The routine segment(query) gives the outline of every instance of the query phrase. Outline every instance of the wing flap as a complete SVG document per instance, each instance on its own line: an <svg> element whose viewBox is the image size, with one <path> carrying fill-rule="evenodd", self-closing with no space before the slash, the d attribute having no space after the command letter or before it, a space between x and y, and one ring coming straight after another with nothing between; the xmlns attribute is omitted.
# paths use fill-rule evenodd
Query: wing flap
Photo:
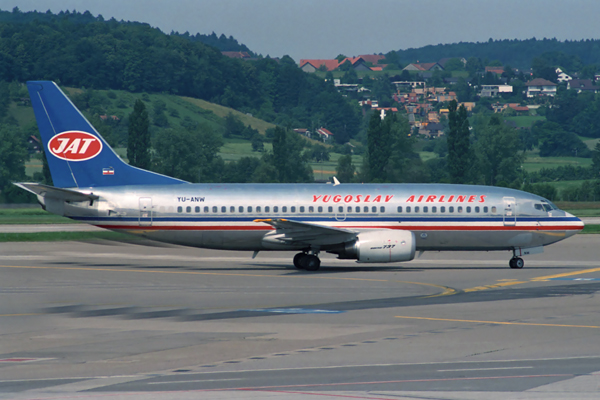
<svg viewBox="0 0 600 400"><path fill-rule="evenodd" d="M308 245L317 246L332 245L352 241L356 239L357 233L346 229L325 226L311 223L282 219L257 219L255 222L268 224L274 227L276 231L265 235L264 241L276 244Z"/></svg>

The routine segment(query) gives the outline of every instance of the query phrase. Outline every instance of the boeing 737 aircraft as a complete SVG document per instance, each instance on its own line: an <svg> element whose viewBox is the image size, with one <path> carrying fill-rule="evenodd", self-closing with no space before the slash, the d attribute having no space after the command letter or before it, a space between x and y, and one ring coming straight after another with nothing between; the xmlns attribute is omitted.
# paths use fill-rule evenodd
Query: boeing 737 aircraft
<svg viewBox="0 0 600 400"><path fill-rule="evenodd" d="M354 259L361 263L381 263L411 261L417 251L487 251L498 250L511 251L510 268L523 268L524 262L520 256L542 252L544 247L580 232L584 226L581 220L559 209L549 201L539 196L516 190L496 187L440 184L343 184L240 184L194 184L130 166L116 154L54 82L34 81L27 84L51 173L54 186L32 183L17 183L20 187L35 194L43 208L50 212L111 230L136 234L158 241L204 248L253 251L280 250L297 251L292 261L296 268L314 271L320 267L319 252L336 253L340 259Z"/></svg>

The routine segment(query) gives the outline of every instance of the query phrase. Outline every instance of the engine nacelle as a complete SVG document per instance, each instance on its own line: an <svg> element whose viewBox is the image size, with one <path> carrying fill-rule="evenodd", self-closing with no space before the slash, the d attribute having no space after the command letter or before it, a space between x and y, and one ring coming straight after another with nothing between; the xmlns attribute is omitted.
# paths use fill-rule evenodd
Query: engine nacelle
<svg viewBox="0 0 600 400"><path fill-rule="evenodd" d="M343 249L336 251L331 251L338 254L340 259L357 259L357 262L364 263L381 263L407 261L414 259L416 248L416 240L413 232L402 230L379 230L375 231L365 232L359 234L355 242L346 244Z"/></svg>

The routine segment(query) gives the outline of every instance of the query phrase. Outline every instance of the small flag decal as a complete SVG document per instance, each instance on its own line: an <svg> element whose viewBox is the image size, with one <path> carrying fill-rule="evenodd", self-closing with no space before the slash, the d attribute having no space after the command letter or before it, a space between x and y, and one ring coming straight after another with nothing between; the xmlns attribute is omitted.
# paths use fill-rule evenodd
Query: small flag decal
<svg viewBox="0 0 600 400"><path fill-rule="evenodd" d="M111 166L110 168L103 168L102 170L102 174L105 175L114 175L114 170Z"/></svg>

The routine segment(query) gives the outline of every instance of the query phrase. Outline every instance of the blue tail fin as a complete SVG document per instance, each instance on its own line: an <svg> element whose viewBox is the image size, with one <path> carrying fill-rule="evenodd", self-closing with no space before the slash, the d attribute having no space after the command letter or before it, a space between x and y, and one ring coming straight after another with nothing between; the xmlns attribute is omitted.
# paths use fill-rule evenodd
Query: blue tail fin
<svg viewBox="0 0 600 400"><path fill-rule="evenodd" d="M32 81L27 83L34 111L54 185L60 188L76 188L133 185L158 185L187 183L187 182L130 166L120 158L53 81Z"/></svg>

